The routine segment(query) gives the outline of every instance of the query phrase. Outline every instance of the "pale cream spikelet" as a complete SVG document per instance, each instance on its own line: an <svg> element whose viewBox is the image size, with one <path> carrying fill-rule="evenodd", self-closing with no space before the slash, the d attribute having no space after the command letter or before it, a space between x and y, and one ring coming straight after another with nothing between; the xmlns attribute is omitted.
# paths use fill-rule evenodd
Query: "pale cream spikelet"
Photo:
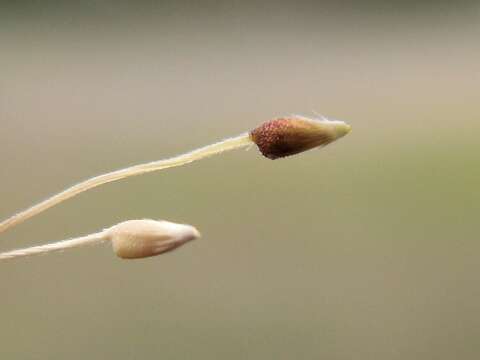
<svg viewBox="0 0 480 360"><path fill-rule="evenodd" d="M106 230L106 238L112 242L112 246L115 253L118 257L125 259L136 259L154 256L173 250L190 241L199 238L200 234L196 228L190 225L173 223L174 222L149 220L129 220L116 225Z"/></svg>

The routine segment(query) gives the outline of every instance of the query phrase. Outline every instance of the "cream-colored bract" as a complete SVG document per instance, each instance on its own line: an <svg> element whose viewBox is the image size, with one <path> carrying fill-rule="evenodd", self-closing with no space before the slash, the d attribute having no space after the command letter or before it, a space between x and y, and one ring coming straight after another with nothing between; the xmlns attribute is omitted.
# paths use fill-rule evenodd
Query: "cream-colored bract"
<svg viewBox="0 0 480 360"><path fill-rule="evenodd" d="M330 119L322 115L317 115L317 117L312 118L301 115L292 115L292 117L299 119L301 119L307 121L312 121L324 124L328 126L332 126L333 129L334 127L335 132L337 135L337 139L346 135L351 131L351 126L342 120Z"/></svg>
<svg viewBox="0 0 480 360"><path fill-rule="evenodd" d="M124 259L136 259L154 256L173 250L186 243L200 237L198 230L191 225L174 223L167 221L143 220L129 220L114 226L106 231L106 237L111 241L113 249L117 256Z"/></svg>

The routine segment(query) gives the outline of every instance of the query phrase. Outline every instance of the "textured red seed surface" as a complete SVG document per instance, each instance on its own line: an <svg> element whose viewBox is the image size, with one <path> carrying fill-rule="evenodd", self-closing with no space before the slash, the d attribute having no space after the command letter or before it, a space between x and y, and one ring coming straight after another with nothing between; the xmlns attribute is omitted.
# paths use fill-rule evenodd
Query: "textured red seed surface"
<svg viewBox="0 0 480 360"><path fill-rule="evenodd" d="M250 134L253 141L258 147L261 153L266 157L270 159L276 159L296 154L333 141L330 132L326 130L324 126L320 126L316 121L303 118L279 118L267 122L254 129Z"/></svg>
<svg viewBox="0 0 480 360"><path fill-rule="evenodd" d="M267 122L261 125L252 131L251 134L252 139L256 144L263 155L268 158L273 159L280 157L288 156L286 149L282 149L281 143L283 135L291 125L291 121L288 119L275 119Z"/></svg>

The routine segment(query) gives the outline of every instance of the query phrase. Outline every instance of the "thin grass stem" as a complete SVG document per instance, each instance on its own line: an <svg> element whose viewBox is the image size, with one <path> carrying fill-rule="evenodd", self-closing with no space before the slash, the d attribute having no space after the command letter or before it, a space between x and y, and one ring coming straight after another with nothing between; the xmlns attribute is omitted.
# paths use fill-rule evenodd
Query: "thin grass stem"
<svg viewBox="0 0 480 360"><path fill-rule="evenodd" d="M35 255L39 255L48 253L62 251L68 249L91 245L103 242L107 240L105 232L100 232L98 233L92 234L85 236L66 240L44 245L36 246L24 249L20 249L7 252L0 254L0 260L7 260L22 257L26 257Z"/></svg>
<svg viewBox="0 0 480 360"><path fill-rule="evenodd" d="M247 132L236 137L229 138L224 140L192 151L187 153L170 158L133 166L91 178L75 185L23 211L14 215L0 223L0 233L21 223L32 217L37 215L50 208L86 191L104 184L130 177L164 169L181 166L208 157L228 151L248 146L252 144L252 140Z"/></svg>

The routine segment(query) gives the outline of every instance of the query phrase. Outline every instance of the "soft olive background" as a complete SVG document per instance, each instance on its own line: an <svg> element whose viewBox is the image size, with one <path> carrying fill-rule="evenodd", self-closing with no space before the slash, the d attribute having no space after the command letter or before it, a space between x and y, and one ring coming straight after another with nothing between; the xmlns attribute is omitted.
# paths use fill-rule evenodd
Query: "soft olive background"
<svg viewBox="0 0 480 360"><path fill-rule="evenodd" d="M0 264L0 359L479 359L480 351L479 133L480 129L480 6L475 2L350 2L338 7L327 4L242 3L83 2L74 4L24 1L0 4L0 139L1 185L0 217L6 217L82 179L122 167L173 155L247 130L275 116L293 113L313 115L313 111L350 122L353 132L328 148L273 162L260 157L255 149L235 152L180 168L107 185L75 198L1 235L1 251L93 232L129 218L157 218L193 224L201 230L203 238L165 256L139 261L120 261L106 245Z"/></svg>

